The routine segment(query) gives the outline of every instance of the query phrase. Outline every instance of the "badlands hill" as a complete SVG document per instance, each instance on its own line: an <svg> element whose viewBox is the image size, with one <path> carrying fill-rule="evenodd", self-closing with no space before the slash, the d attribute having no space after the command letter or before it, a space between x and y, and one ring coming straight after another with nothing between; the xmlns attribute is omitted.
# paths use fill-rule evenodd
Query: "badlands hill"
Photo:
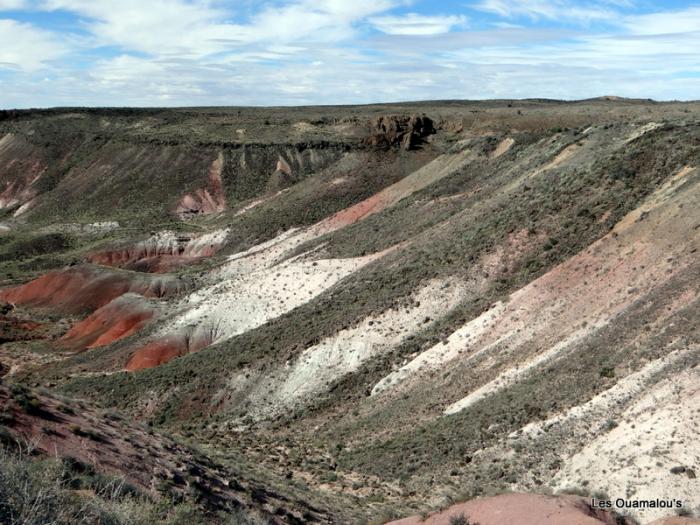
<svg viewBox="0 0 700 525"><path fill-rule="evenodd" d="M58 457L72 475L50 479L65 501L102 501L115 516L127 505L121 492L105 494L93 481L99 476L125 480L133 488L128 505L151 509L143 522L300 523L462 523L567 523L690 523L700 508L700 366L700 105L605 98L568 103L551 101L430 102L351 107L128 109L67 109L0 112L0 437L21 475ZM617 509L618 514L590 509L590 495L599 499L680 500L681 508ZM15 519L1 501L9 474L0 472L0 521Z"/></svg>

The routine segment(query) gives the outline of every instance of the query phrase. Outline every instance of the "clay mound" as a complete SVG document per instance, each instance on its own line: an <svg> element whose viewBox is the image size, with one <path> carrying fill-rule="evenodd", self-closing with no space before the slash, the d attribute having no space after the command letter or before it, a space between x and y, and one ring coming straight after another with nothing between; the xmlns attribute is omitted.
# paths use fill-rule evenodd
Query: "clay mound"
<svg viewBox="0 0 700 525"><path fill-rule="evenodd" d="M106 345L133 334L143 328L157 314L157 307L151 302L139 295L131 293L127 293L115 299L99 309L82 321L73 326L61 339L61 343L69 347L77 349L93 348Z"/></svg>
<svg viewBox="0 0 700 525"><path fill-rule="evenodd" d="M223 189L222 174L224 163L223 153L219 153L217 158L212 164L209 173L208 187L204 188L198 188L191 194L185 194L181 199L176 208L176 213L183 218L190 216L205 215L221 212L225 209L226 201L225 194Z"/></svg>
<svg viewBox="0 0 700 525"><path fill-rule="evenodd" d="M208 336L202 333L191 334L189 333L179 333L181 334L170 335L158 340L152 342L138 349L131 357L127 363L125 369L131 372L156 367L166 363L173 359L202 349L213 343L214 339L213 335Z"/></svg>
<svg viewBox="0 0 700 525"><path fill-rule="evenodd" d="M111 271L87 265L70 267L51 272L25 284L0 291L0 299L15 304L20 304L33 307L51 307L68 314L77 314L94 311L125 293L132 292L148 297L166 297L174 295L183 290L184 284L176 278L164 276L154 277L142 274Z"/></svg>
<svg viewBox="0 0 700 525"><path fill-rule="evenodd" d="M217 253L220 249L226 237L227 230L222 230L203 235L195 236L178 234L168 231L156 234L143 241L127 247L111 249L91 254L87 258L89 262L105 266L118 267L134 271L149 273L164 273L181 266L194 263Z"/></svg>
<svg viewBox="0 0 700 525"><path fill-rule="evenodd" d="M131 372L156 367L166 363L171 360L187 353L187 348L183 341L175 337L169 337L162 340L152 342L138 349L131 357L125 366L126 370Z"/></svg>
<svg viewBox="0 0 700 525"><path fill-rule="evenodd" d="M419 516L415 516L392 522L387 525L449 525L453 523L462 523L476 525L599 525L630 525L634 523L623 518L616 518L608 512L591 508L588 501L583 498L572 496L553 497L535 494L522 494L514 493L478 499L454 505L444 511L431 515L426 520ZM464 515L465 521L457 521Z"/></svg>

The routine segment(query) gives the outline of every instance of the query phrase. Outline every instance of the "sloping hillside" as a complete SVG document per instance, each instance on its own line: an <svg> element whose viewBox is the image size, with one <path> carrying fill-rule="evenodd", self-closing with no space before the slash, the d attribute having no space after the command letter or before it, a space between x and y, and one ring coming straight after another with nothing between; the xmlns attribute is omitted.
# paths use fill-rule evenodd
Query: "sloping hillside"
<svg viewBox="0 0 700 525"><path fill-rule="evenodd" d="M328 522L329 517L299 501L293 502L245 479L245 475L221 466L195 450L165 436L156 434L148 426L130 423L116 413L98 410L87 404L14 385L10 388L0 387L0 403L3 427L0 434L3 446L9 448L9 453L3 451L4 458L11 462L14 455L23 458L60 458L67 483L59 483L65 491L84 491L78 498L105 497L97 488L103 485L110 501L124 499L118 492L140 497L132 501L143 507L160 500L164 516L175 510L180 503L187 500L195 501L201 510L201 515L192 515L190 519L216 519L217 515L229 514L242 523L313 523ZM4 500L13 480L3 470L1 482L3 498L0 508L3 518L14 518L14 510L30 523L39 523L43 519L60 520L61 508L51 509L52 501L42 500L39 486L33 499L29 488L13 487L19 492L9 502ZM110 522L122 523L117 513ZM76 522L83 522L84 516L77 515ZM134 524L139 514L132 512ZM32 505L36 507L33 512L25 508ZM40 510L48 514L41 519ZM18 477L15 484L25 481ZM128 523L128 511L123 512Z"/></svg>
<svg viewBox="0 0 700 525"><path fill-rule="evenodd" d="M552 101L423 103L384 106L268 109L22 111L0 123L0 184L4 184L0 259L6 326L19 326L0 348L4 381L47 387L110 409L201 445L222 468L239 468L280 497L299 497L337 523L379 522L441 508L456 501L513 491L549 495L570 491L629 500L677 499L681 508L613 508L644 522L700 510L700 446L695 438L699 410L700 312L700 105L602 99L570 103ZM571 513L589 511L567 500Z"/></svg>

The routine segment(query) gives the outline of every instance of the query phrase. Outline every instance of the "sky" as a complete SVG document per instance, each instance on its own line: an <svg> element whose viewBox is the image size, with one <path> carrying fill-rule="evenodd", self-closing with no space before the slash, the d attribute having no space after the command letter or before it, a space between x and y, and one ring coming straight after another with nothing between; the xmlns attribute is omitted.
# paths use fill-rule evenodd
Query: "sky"
<svg viewBox="0 0 700 525"><path fill-rule="evenodd" d="M700 99L700 2L631 0L303 0L268 1L240 0L0 0L0 108L71 106L161 106L350 104L415 100L552 98L577 99L607 95L664 100Z"/></svg>

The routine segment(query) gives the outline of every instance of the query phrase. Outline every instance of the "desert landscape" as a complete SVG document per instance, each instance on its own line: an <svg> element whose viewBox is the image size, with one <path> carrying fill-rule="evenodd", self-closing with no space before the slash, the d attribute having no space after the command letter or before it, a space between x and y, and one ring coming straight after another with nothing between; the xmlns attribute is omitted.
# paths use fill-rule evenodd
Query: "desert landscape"
<svg viewBox="0 0 700 525"><path fill-rule="evenodd" d="M41 508L63 509L54 523L153 523L564 524L692 524L700 514L700 280L700 104L603 97L572 102L538 99L269 108L93 109L0 110L0 440L3 444L0 495L6 497L21 482L25 491L0 504L0 522L11 522L13 512L35 512L23 523L49 523Z"/></svg>

